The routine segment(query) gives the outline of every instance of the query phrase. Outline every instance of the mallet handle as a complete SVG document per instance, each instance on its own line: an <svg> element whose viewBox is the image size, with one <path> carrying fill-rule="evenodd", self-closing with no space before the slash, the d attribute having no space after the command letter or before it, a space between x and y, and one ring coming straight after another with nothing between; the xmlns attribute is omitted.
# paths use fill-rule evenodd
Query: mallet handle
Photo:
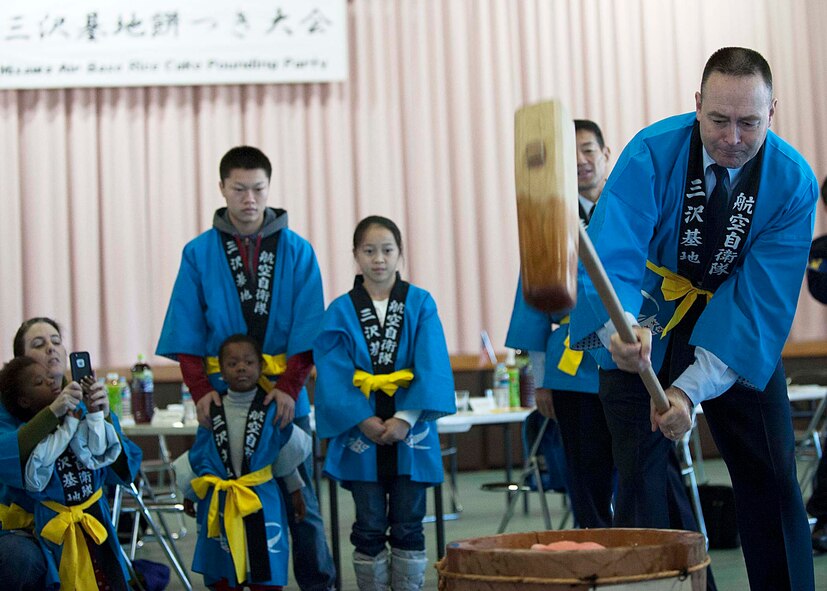
<svg viewBox="0 0 827 591"><path fill-rule="evenodd" d="M622 340L627 343L637 343L637 338L614 290L607 276L604 268L584 227L581 222L579 230L579 256L595 287L599 296ZM651 365L649 365L644 371L640 372L640 376L659 413L663 413L669 409L670 405Z"/></svg>

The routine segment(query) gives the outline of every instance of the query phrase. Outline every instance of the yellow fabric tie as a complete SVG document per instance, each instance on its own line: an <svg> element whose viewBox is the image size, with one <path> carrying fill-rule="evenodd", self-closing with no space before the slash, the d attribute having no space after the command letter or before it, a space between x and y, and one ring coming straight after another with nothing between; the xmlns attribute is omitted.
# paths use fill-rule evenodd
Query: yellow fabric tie
<svg viewBox="0 0 827 591"><path fill-rule="evenodd" d="M98 489L88 500L81 504L68 507L53 501L41 501L43 505L58 513L43 527L40 536L62 547L59 570L62 591L86 590L96 588L96 579L84 532L99 546L107 539L108 532L99 520L84 511L101 499L102 489Z"/></svg>
<svg viewBox="0 0 827 591"><path fill-rule="evenodd" d="M237 583L241 583L246 579L247 567L247 549L243 518L262 509L261 500L251 488L273 479L272 466L268 465L261 469L238 478L225 480L213 475L206 475L192 479L191 486L200 499L204 499L210 488L214 487L208 513L208 537L215 538L221 534L219 508L219 491L225 491L224 526L237 577Z"/></svg>
<svg viewBox="0 0 827 591"><path fill-rule="evenodd" d="M575 376L583 359L584 351L575 351L570 348L570 337L568 334L564 342L564 350L559 360L557 368L568 375ZM560 325L566 325L571 321L568 315L560 320Z"/></svg>
<svg viewBox="0 0 827 591"><path fill-rule="evenodd" d="M414 375L411 369L405 369L386 374L380 374L374 375L358 369L354 372L353 379L353 385L359 388L367 399L372 391L383 390L388 396L393 396L399 387L407 387L414 378Z"/></svg>
<svg viewBox="0 0 827 591"><path fill-rule="evenodd" d="M28 512L16 503L13 503L9 506L0 503L0 520L3 530L32 530L34 523L34 515Z"/></svg>
<svg viewBox="0 0 827 591"><path fill-rule="evenodd" d="M681 321L699 295L705 295L708 301L713 296L713 292L695 287L690 281L665 267L656 266L652 262L647 261L646 267L663 278L661 289L666 301L672 301L683 298L676 308L674 313L661 334L661 339Z"/></svg>
<svg viewBox="0 0 827 591"><path fill-rule="evenodd" d="M287 358L286 354L272 355L263 354L262 375L258 382L268 393L273 387L273 383L267 378L278 376L284 373L287 367ZM205 358L206 368L207 375L220 374L220 366L218 357L209 356Z"/></svg>

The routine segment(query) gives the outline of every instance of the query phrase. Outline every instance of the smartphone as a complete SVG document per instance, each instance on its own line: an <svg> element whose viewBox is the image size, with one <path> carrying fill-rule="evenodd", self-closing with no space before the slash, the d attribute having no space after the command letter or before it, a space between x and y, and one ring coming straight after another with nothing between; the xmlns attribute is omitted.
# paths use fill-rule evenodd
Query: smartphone
<svg viewBox="0 0 827 591"><path fill-rule="evenodd" d="M84 351L85 352L71 352L69 357L72 379L79 384L85 376L92 376L94 379L94 373L91 365L89 353Z"/></svg>

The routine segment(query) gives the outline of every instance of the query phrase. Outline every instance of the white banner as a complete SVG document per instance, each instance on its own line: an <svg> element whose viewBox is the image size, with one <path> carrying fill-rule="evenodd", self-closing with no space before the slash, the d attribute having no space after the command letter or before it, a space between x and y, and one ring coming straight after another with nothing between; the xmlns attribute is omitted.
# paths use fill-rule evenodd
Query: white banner
<svg viewBox="0 0 827 591"><path fill-rule="evenodd" d="M0 89L268 83L340 81L347 78L347 0L143 0L139 2L132 0L2 0L0 7Z"/></svg>

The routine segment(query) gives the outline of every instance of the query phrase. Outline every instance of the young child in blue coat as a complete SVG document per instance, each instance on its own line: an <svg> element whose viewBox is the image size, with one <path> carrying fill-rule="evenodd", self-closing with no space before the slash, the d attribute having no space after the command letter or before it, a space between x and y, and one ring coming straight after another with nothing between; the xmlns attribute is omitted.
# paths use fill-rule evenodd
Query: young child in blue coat
<svg viewBox="0 0 827 591"><path fill-rule="evenodd" d="M238 590L248 587L254 591L281 589L287 582L289 552L285 506L276 478L282 477L290 494L291 506L300 520L306 512L301 489L306 486L296 469L311 452L312 443L308 435L290 423L282 429L273 423L276 404L263 404L270 386L262 387L262 352L256 340L244 334L235 334L226 339L218 350L222 378L229 386L220 406L213 403L210 410L211 429L200 427L192 450L175 462L179 486L191 500L196 499L199 528L192 569L204 575L205 586L219 591Z"/></svg>

